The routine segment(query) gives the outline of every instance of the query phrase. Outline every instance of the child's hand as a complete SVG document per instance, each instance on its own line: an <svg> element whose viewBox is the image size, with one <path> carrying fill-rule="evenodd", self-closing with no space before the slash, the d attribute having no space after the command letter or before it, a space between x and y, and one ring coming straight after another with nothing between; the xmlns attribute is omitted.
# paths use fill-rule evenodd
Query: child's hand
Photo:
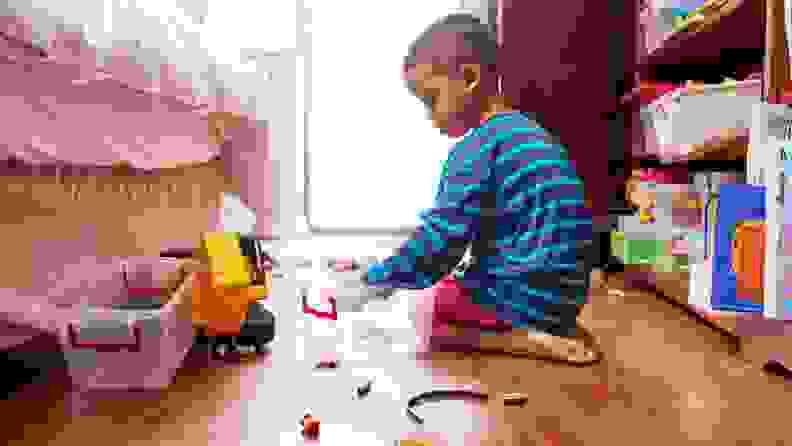
<svg viewBox="0 0 792 446"><path fill-rule="evenodd" d="M327 263L328 269L335 272L347 272L356 271L361 274L365 274L369 266L377 262L378 258L373 257L359 258L355 258L349 257L345 258L339 257L330 259Z"/></svg>
<svg viewBox="0 0 792 446"><path fill-rule="evenodd" d="M320 277L316 277L317 282L314 284L321 288L329 291L332 296L336 301L339 311L356 311L362 309L363 305L372 300L379 299L385 299L389 297L393 294L394 290L390 289L372 287L367 285L364 280L363 273L359 270L338 272L332 271L320 273Z"/></svg>

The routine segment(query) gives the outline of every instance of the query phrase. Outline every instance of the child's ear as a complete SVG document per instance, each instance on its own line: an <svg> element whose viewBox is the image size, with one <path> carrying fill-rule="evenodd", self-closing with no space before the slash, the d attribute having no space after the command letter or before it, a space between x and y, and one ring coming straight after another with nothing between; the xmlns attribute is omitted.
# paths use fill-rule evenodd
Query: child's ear
<svg viewBox="0 0 792 446"><path fill-rule="evenodd" d="M470 93L475 90L478 86L480 82L481 76L481 66L474 64L464 64L462 68L463 77L466 85L466 91Z"/></svg>

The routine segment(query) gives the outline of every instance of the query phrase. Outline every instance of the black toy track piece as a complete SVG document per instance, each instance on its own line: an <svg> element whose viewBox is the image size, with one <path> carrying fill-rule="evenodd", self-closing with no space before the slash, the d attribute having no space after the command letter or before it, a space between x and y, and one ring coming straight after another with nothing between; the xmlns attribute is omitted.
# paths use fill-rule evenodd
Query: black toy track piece
<svg viewBox="0 0 792 446"><path fill-rule="evenodd" d="M418 406L426 402L446 400L469 400L473 399L481 401L486 401L489 399L488 395L474 391L462 390L443 390L441 391L432 391L424 392L411 398L408 400L406 412L409 418L417 424L423 424L424 420L415 413L413 409Z"/></svg>
<svg viewBox="0 0 792 446"><path fill-rule="evenodd" d="M785 378L787 380L792 380L792 371L781 363L775 360L771 360L763 365L763 370L767 373Z"/></svg>
<svg viewBox="0 0 792 446"><path fill-rule="evenodd" d="M371 391L373 382L370 380L364 384L360 386L356 389L357 398L360 399L365 398Z"/></svg>
<svg viewBox="0 0 792 446"><path fill-rule="evenodd" d="M476 400L484 402L488 401L491 397L487 394L470 390L458 389L453 390L436 390L421 393L409 399L406 411L408 417L417 424L423 424L425 421L414 412L414 408L426 402L432 401L453 400ZM526 398L520 395L512 396L507 396L503 400L505 405L521 405L525 403Z"/></svg>
<svg viewBox="0 0 792 446"><path fill-rule="evenodd" d="M213 338L211 342L212 354L212 359L222 360L226 358L229 354L236 352L236 345L232 336L218 336Z"/></svg>

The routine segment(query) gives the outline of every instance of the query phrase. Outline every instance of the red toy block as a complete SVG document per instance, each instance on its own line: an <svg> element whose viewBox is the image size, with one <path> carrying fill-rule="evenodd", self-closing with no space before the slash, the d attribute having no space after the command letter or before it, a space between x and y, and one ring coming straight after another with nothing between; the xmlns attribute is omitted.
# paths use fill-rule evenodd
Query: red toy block
<svg viewBox="0 0 792 446"><path fill-rule="evenodd" d="M320 421L316 418L309 415L305 415L302 421L303 429L303 435L314 437L319 435L319 431Z"/></svg>

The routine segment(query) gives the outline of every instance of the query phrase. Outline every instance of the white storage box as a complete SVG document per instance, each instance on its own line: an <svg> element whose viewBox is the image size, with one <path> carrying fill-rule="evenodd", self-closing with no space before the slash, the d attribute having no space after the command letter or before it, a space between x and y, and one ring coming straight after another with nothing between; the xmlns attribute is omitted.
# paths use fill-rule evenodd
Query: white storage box
<svg viewBox="0 0 792 446"><path fill-rule="evenodd" d="M761 102L761 80L748 80L729 84L697 86L694 92L687 88L677 90L659 98L646 108L662 152L668 147L700 144L717 136L725 129L750 129L752 105ZM675 150L672 152L684 152L684 150Z"/></svg>

